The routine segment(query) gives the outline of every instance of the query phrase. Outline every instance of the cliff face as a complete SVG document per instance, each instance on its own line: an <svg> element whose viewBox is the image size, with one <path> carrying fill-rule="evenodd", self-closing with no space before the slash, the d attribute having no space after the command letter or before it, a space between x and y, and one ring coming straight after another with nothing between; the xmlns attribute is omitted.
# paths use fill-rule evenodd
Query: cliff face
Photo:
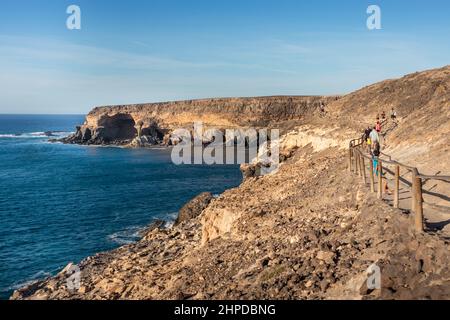
<svg viewBox="0 0 450 320"><path fill-rule="evenodd" d="M299 120L310 116L317 112L321 104L327 105L339 97L299 96L290 97L284 96L278 97L238 98L208 99L146 104L96 107L87 115L85 123L77 129L76 134L66 139L65 142L87 144L128 144L137 137L142 137L151 144L170 142L170 131L179 128L186 128L190 129L195 121L201 121L205 127L213 127L219 129L242 127L259 127L290 120Z"/></svg>

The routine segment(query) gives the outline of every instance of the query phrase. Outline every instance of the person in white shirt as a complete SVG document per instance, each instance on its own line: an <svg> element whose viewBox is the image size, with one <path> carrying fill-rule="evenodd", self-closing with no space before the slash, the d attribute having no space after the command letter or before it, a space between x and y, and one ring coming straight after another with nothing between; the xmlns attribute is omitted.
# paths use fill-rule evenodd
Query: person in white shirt
<svg viewBox="0 0 450 320"><path fill-rule="evenodd" d="M375 142L381 143L380 142L380 140L378 132L377 132L375 127L374 127L369 136L370 137L372 146L373 146Z"/></svg>
<svg viewBox="0 0 450 320"><path fill-rule="evenodd" d="M394 109L393 107L391 110L391 120L395 122L397 118L397 114L395 110Z"/></svg>

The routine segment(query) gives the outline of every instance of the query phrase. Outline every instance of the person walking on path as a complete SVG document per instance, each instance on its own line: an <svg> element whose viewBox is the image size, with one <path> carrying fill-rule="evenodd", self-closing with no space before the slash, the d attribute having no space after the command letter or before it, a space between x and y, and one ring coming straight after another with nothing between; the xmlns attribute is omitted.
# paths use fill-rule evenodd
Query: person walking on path
<svg viewBox="0 0 450 320"><path fill-rule="evenodd" d="M374 174L378 177L379 174L381 174L382 182L381 189L382 187L384 193L390 194L392 193L389 188L388 186L387 179L384 172L380 172L379 163L380 163L379 158L381 154L380 148L380 144L376 141L373 146L373 150L371 154L372 158Z"/></svg>
<svg viewBox="0 0 450 320"><path fill-rule="evenodd" d="M373 151L371 153L373 165L374 174L375 173L377 177L378 175L378 167L380 152L380 145L378 141L374 141L372 147L373 147Z"/></svg>
<svg viewBox="0 0 450 320"><path fill-rule="evenodd" d="M320 111L321 115L325 115L326 113L325 106L324 102L320 102Z"/></svg>
<svg viewBox="0 0 450 320"><path fill-rule="evenodd" d="M370 134L372 130L369 125L365 130L364 133L364 140L366 144L368 149L367 149L370 154L371 147L371 143Z"/></svg>
<svg viewBox="0 0 450 320"><path fill-rule="evenodd" d="M370 132L369 137L371 141L372 148L373 148L375 143L377 142L378 144L380 141L379 134L377 130L376 131L376 127L373 127L372 131Z"/></svg>
<svg viewBox="0 0 450 320"><path fill-rule="evenodd" d="M375 128L378 133L382 133L381 132L382 127L380 121L377 121Z"/></svg>
<svg viewBox="0 0 450 320"><path fill-rule="evenodd" d="M397 118L397 114L395 110L394 109L393 107L391 110L390 117L391 115L391 120L394 122L396 122Z"/></svg>
<svg viewBox="0 0 450 320"><path fill-rule="evenodd" d="M364 131L364 138L367 142L367 139L369 139L370 134L372 130L370 126L368 126Z"/></svg>

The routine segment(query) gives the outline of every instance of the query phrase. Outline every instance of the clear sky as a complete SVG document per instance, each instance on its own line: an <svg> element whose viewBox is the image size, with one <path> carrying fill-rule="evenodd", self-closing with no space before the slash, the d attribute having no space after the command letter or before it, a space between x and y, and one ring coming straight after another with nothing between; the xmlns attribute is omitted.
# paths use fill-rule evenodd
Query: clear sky
<svg viewBox="0 0 450 320"><path fill-rule="evenodd" d="M86 113L94 106L211 97L275 95L339 94L349 92L371 83L417 71L450 64L450 0L373 0L317 1L215 0L108 0L1 0L0 8L0 113ZM367 8L371 3L381 7L382 29L369 31L366 26ZM81 30L66 29L67 7L73 3L81 8Z"/></svg>

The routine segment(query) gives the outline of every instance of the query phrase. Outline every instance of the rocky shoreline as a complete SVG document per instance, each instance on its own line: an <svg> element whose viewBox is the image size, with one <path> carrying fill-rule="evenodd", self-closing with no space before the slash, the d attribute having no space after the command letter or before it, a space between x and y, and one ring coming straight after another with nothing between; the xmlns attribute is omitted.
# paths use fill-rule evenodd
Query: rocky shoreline
<svg viewBox="0 0 450 320"><path fill-rule="evenodd" d="M330 97L314 96L281 96L279 97L240 98L207 99L133 105L96 107L87 115L85 123L77 127L74 135L58 140L63 143L89 145L111 145L135 147L144 147L158 145L167 146L179 144L181 138L173 131L177 129L186 129L192 132L193 121L201 122L205 128L214 128L220 130L246 128L269 128L282 122L291 121L297 121L317 114L321 107L339 99L337 96ZM204 143L210 142L206 137Z"/></svg>

